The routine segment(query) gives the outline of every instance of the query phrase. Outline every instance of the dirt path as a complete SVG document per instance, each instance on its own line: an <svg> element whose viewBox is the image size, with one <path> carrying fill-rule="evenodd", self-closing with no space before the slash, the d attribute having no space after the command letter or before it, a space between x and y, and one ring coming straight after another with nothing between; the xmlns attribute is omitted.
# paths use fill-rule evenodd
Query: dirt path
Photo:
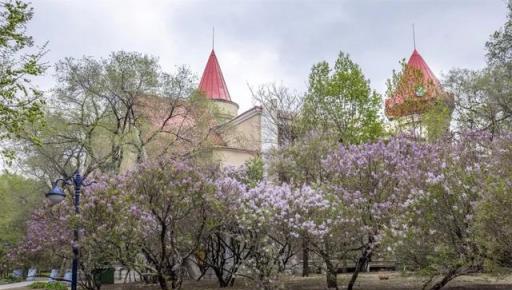
<svg viewBox="0 0 512 290"><path fill-rule="evenodd" d="M398 273L362 273L355 289L362 290L416 290L421 289L421 278L410 276L404 276ZM505 277L500 279L492 276L479 274L479 275L461 277L449 283L444 289L447 290L512 290L512 276ZM306 278L300 277L283 277L283 281L278 288L282 290L326 290L324 276L318 275ZM183 290L212 290L216 289L233 290L255 290L254 285L242 280L237 281L234 288L219 288L215 280L207 280L203 281L184 281ZM101 290L159 290L158 285L132 284L117 284L113 285L105 285ZM2 288L0 285L0 290L6 289L21 290L33 290L27 287L32 282L22 282L25 284L17 283L17 287ZM339 281L340 289L344 289L350 276L348 275L339 275ZM388 278L385 280L380 280L383 278Z"/></svg>

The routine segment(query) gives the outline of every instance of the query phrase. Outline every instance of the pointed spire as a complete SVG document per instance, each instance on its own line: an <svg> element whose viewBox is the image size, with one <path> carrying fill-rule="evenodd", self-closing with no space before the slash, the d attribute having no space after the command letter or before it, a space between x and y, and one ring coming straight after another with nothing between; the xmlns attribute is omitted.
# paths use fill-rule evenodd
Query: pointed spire
<svg viewBox="0 0 512 290"><path fill-rule="evenodd" d="M427 64L419 53L416 48L415 48L408 62L407 66L421 71L422 74L425 82L432 82L436 85L440 85L438 80Z"/></svg>
<svg viewBox="0 0 512 290"><path fill-rule="evenodd" d="M413 22L412 26L413 38L413 44L414 50L416 50L416 46L415 35L415 27Z"/></svg>
<svg viewBox="0 0 512 290"><path fill-rule="evenodd" d="M217 58L213 49L212 50L205 68L199 85L199 89L203 92L208 99L216 100L220 100L231 101L230 95L226 84L219 64Z"/></svg>
<svg viewBox="0 0 512 290"><path fill-rule="evenodd" d="M406 116L413 114L420 114L424 112L430 103L439 97L443 97L442 90L440 83L423 58L415 48L409 59L393 95L385 100L385 113L388 118L394 118ZM417 71L421 72L421 78L418 79Z"/></svg>

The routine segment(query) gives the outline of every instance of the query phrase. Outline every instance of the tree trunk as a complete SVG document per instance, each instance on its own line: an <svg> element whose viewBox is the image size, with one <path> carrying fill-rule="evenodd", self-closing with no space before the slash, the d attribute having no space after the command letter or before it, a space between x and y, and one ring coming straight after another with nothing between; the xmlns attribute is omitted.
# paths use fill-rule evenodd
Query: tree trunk
<svg viewBox="0 0 512 290"><path fill-rule="evenodd" d="M168 290L168 285L166 280L164 276L160 273L158 275L158 282L161 290Z"/></svg>
<svg viewBox="0 0 512 290"><path fill-rule="evenodd" d="M308 237L303 237L302 244L303 257L303 261L302 275L304 277L308 277L310 273L309 264L309 242L307 238Z"/></svg>
<svg viewBox="0 0 512 290"><path fill-rule="evenodd" d="M217 278L219 285L220 288L224 288L229 286L229 281L226 280L224 276L224 274L221 268L213 268L215 274Z"/></svg>
<svg viewBox="0 0 512 290"><path fill-rule="evenodd" d="M366 264L368 263L369 259L369 258L372 254L373 250L373 243L374 239L370 235L369 239L369 243L366 245L364 250L362 254L358 260L352 276L347 287L347 290L352 290L357 279L359 272L361 272Z"/></svg>
<svg viewBox="0 0 512 290"><path fill-rule="evenodd" d="M59 270L58 277L63 277L65 273L67 264L67 261L68 259L64 257L61 264L60 265Z"/></svg>
<svg viewBox="0 0 512 290"><path fill-rule="evenodd" d="M116 173L119 173L120 171L123 154L123 150L120 144L114 143L112 146L111 158L111 162L110 167L109 169ZM112 142L116 142L115 140Z"/></svg>
<svg viewBox="0 0 512 290"><path fill-rule="evenodd" d="M434 284L430 287L430 290L439 290L443 288L446 284L458 276L457 271L457 269L456 269L449 271L443 278L443 279L438 282Z"/></svg>
<svg viewBox="0 0 512 290"><path fill-rule="evenodd" d="M183 270L180 265L180 267L177 268L179 269L171 269L169 274L171 283L171 287L173 290L177 289L181 289L183 280Z"/></svg>
<svg viewBox="0 0 512 290"><path fill-rule="evenodd" d="M225 288L230 286L230 284L223 279L220 279L218 280L219 284L219 288Z"/></svg>
<svg viewBox="0 0 512 290"><path fill-rule="evenodd" d="M101 290L102 284L100 283L95 283L95 290Z"/></svg>
<svg viewBox="0 0 512 290"><path fill-rule="evenodd" d="M337 290L338 290L337 281L337 270L335 266L328 260L325 261L326 265L326 276L327 288L333 288Z"/></svg>
<svg viewBox="0 0 512 290"><path fill-rule="evenodd" d="M355 268L348 285L347 288L347 290L352 290L355 283L357 279L359 273L363 268L366 263L367 259L366 257L362 256L361 256L358 261Z"/></svg>
<svg viewBox="0 0 512 290"><path fill-rule="evenodd" d="M172 280L172 289L181 289L182 283L181 277L177 277L177 278Z"/></svg>

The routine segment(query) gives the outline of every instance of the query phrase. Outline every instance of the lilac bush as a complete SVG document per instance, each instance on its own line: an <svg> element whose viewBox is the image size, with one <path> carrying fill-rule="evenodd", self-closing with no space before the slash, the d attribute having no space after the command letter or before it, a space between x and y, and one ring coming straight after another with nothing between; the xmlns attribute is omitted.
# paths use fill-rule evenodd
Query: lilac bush
<svg viewBox="0 0 512 290"><path fill-rule="evenodd" d="M324 199L323 195L309 187L294 189L287 184L273 184L263 180L252 189L234 178L227 176L216 181L217 187L217 201L233 215L223 218L237 231L230 231L229 241L235 240L247 250L243 262L243 270L237 275L247 277L256 282L257 287L261 289L271 289L277 286L279 277L289 266L292 257L296 255L299 238L305 231L318 235L325 234L326 226L324 221L313 219L313 212L329 208L330 202Z"/></svg>
<svg viewBox="0 0 512 290"><path fill-rule="evenodd" d="M394 239L393 249L400 264L407 269L427 276L423 289L440 289L457 276L483 271L489 257L485 252L485 241L488 237L481 239L477 233L479 226L476 215L483 219L488 215L482 211L482 208L489 205L489 201L495 199L496 195L503 196L503 188L497 191L491 189L496 179L501 184L507 180L505 176L499 176L500 170L509 170L510 165L502 162L502 156L497 153L503 150L510 152L511 138L506 140L498 138L492 140L489 134L474 132L468 132L453 139L439 141L435 145L435 153L426 160L429 165L424 182L417 183L406 201L402 204L403 212L389 230ZM494 161L502 165L502 169L493 165ZM500 219L494 217L494 222Z"/></svg>
<svg viewBox="0 0 512 290"><path fill-rule="evenodd" d="M113 186L117 181L113 178L96 176L97 182L83 191L81 198L81 215L75 216L72 198L72 194L67 193L67 197L62 203L52 206L47 205L34 211L31 218L27 223L27 233L24 239L12 254L12 259L17 261L32 260L44 260L54 267L60 265L62 260L69 261L73 258L71 250L73 229L78 225L80 229L80 262L79 266L81 273L79 284L86 289L98 289L102 286L95 276L96 270L115 261L127 260L132 252L117 248L122 243L127 246L132 237L126 235L130 228L123 216L115 213L121 213L127 210L126 195Z"/></svg>
<svg viewBox="0 0 512 290"><path fill-rule="evenodd" d="M233 286L237 278L244 277L260 289L274 289L280 286L280 277L292 268L302 242L307 238L310 248L325 262L327 287L337 288L337 272L347 260L355 260L356 268L348 284L348 290L352 288L359 274L373 258L386 257L396 260L401 268L425 276L424 288L440 289L456 276L509 265L511 254L508 245L512 243L510 214L512 181L512 139L511 135L491 136L482 133L469 132L429 144L398 137L366 144L339 147L315 162L315 170L320 170L319 178L291 184L261 179L261 170L252 175L244 168L210 171L186 161L166 160L145 163L124 175L95 177L99 182L83 191L81 216L74 216L69 195L65 203L35 211L28 225L29 230L24 241L13 254L17 258L46 257L71 258L70 244L72 229L77 223L82 227L80 245L84 287L91 289L99 288L94 279L94 269L107 263L116 262L141 273L153 273L162 289L179 289L189 263L196 264L204 274L209 268L214 271L221 287Z"/></svg>
<svg viewBox="0 0 512 290"><path fill-rule="evenodd" d="M323 167L327 174L326 181L318 186L336 201L336 213L339 217L333 217L338 225L333 228L335 233L328 235L323 239L316 240L313 244L326 263L328 272L328 287L336 287L336 271L339 265L333 265L333 257L338 257L339 262L351 258L356 258L356 267L347 289L352 289L359 273L367 264L372 257L382 241L385 231L401 213L401 207L416 184L425 178L424 170L428 165L424 161L427 156L435 155L435 150L430 145L413 142L404 137L398 137L385 141L381 140L370 144L343 146L331 153L323 162Z"/></svg>
<svg viewBox="0 0 512 290"><path fill-rule="evenodd" d="M208 215L210 210L208 201L216 188L213 182L198 168L187 162L176 160L164 160L156 162L148 162L139 166L129 177L124 185L123 189L129 197L131 205L129 213L136 221L133 226L135 234L134 239L145 259L148 272L154 273L162 290L170 289L180 289L185 272L187 263L194 260L196 255L200 248L200 242L208 230Z"/></svg>
<svg viewBox="0 0 512 290"><path fill-rule="evenodd" d="M512 134L501 136L495 139L490 149L490 153L492 157L486 164L487 170L486 176L480 176L485 186L480 199L476 205L476 214L472 219L476 223L475 232L484 254L487 259L486 265L489 271L497 271L504 267L512 267L512 234L512 173Z"/></svg>
<svg viewBox="0 0 512 290"><path fill-rule="evenodd" d="M28 226L29 230L24 241L15 254L17 258L28 255L43 254L71 259L70 243L72 230L77 223L80 227L80 266L82 273L82 286L88 289L97 289L101 286L95 278L95 270L113 262L119 263L140 273L151 273L155 275L162 289L179 289L183 278L185 261L193 257L199 246L199 240L206 231L207 195L212 194L215 189L215 185L198 170L186 162L170 160L143 163L135 170L124 175L112 176L98 176L93 178L98 182L83 190L80 216L75 216L70 194L65 202L52 207L46 207L35 213ZM171 284L166 284L169 279ZM141 253L144 259L140 259Z"/></svg>
<svg viewBox="0 0 512 290"><path fill-rule="evenodd" d="M244 184L230 177L225 177L217 181L218 190L217 195L218 201L222 204L222 208L231 215L224 219L224 224L230 225L228 240L230 244L234 242L247 250L243 253L237 252L243 267L240 272L232 274L249 278L256 283L257 287L263 289L273 289L279 270L282 265L281 261L282 256L291 246L289 240L289 233L286 229L277 227L281 220L277 219L275 205L280 202L275 199L290 188L274 186L264 182L260 183L254 188L249 188Z"/></svg>

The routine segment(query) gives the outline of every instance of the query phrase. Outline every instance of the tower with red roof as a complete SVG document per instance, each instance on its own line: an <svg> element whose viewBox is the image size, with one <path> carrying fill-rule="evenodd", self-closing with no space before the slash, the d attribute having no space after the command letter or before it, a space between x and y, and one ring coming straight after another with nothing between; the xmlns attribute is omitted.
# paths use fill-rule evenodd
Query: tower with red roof
<svg viewBox="0 0 512 290"><path fill-rule="evenodd" d="M449 129L451 116L453 109L453 96L444 92L440 83L416 48L415 48L407 63L399 75L395 75L392 85L392 90L385 101L385 113L388 119L392 120L391 126L397 133L401 133L405 132L421 139L430 138L436 138L435 135ZM426 124L424 117L426 112L432 112L439 115L435 124ZM434 126L435 130L429 133L430 126Z"/></svg>
<svg viewBox="0 0 512 290"><path fill-rule="evenodd" d="M221 120L225 121L236 117L238 113L238 104L232 101L220 66L214 50L212 49L205 68L199 85L199 89L204 95L208 99L215 103L218 110L217 114Z"/></svg>
<svg viewBox="0 0 512 290"><path fill-rule="evenodd" d="M238 166L242 165L247 161L259 155L266 148L270 134L266 130L273 132L277 130L270 130L268 125L264 125L263 111L261 107L257 106L253 107L246 111L238 115L238 104L233 101L230 94L215 51L212 49L202 76L199 85L198 89L208 100L214 104L214 113L217 118L210 139L213 146L212 151L212 156L214 160L218 160L224 166Z"/></svg>
<svg viewBox="0 0 512 290"><path fill-rule="evenodd" d="M418 51L415 48L400 77L398 83L394 90L393 95L385 100L385 114L389 119L393 119L415 115L420 115L426 111L432 103L444 96L440 83Z"/></svg>

